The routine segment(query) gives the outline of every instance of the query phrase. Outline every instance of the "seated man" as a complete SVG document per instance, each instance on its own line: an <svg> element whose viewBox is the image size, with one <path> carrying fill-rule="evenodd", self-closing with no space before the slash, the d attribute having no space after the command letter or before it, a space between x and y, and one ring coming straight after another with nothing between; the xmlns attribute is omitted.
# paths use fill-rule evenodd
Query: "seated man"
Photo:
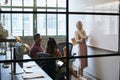
<svg viewBox="0 0 120 80"><path fill-rule="evenodd" d="M36 59L40 58L38 56L38 52L45 52L45 50L41 44L42 38L40 34L39 33L35 33L33 37L35 42L33 44L31 47L30 52L30 57ZM37 65L41 66L40 65L40 64ZM36 62L38 63L38 61Z"/></svg>

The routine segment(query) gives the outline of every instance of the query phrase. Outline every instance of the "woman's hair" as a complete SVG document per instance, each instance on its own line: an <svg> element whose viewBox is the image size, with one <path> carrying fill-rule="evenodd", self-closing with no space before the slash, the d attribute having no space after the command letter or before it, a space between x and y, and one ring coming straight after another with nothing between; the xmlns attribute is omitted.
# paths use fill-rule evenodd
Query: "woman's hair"
<svg viewBox="0 0 120 80"><path fill-rule="evenodd" d="M83 25L81 21L79 21L75 24L79 24L81 26L81 30L79 31L84 32Z"/></svg>
<svg viewBox="0 0 120 80"><path fill-rule="evenodd" d="M55 56L55 49L57 48L57 44L54 38L49 38L47 44L46 52L54 56Z"/></svg>

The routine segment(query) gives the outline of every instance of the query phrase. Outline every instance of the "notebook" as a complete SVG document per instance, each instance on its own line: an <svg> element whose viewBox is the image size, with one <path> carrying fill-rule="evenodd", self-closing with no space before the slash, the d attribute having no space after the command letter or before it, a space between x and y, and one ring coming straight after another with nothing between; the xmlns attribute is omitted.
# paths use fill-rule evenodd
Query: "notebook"
<svg viewBox="0 0 120 80"><path fill-rule="evenodd" d="M27 73L32 73L33 72L32 68L23 68L23 70Z"/></svg>

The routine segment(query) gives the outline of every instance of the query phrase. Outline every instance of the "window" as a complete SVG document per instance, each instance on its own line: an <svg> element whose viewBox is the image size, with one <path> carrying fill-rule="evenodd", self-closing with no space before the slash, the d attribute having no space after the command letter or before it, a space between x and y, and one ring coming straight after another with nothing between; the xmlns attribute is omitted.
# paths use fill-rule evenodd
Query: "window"
<svg viewBox="0 0 120 80"><path fill-rule="evenodd" d="M66 20L65 15L57 14L45 14L37 13L39 14L28 13L24 13L26 14L21 13L17 12L19 13L5 14L1 14L1 20L7 28L10 34L11 32L13 35L20 36L32 36L34 32L35 33L38 33L36 32L40 33L45 36L51 36L49 35L56 36L61 36L59 35L65 36L66 32L65 34L66 28ZM29 11L27 12L36 11L40 12L43 11L47 11L51 12L64 11L65 13L66 9L66 5L65 7L66 4L64 0L55 0L51 2L51 0L9 0L7 4L3 5L2 6L2 11L16 11L14 12L21 11ZM5 17L4 22L3 20L3 16Z"/></svg>
<svg viewBox="0 0 120 80"><path fill-rule="evenodd" d="M24 36L29 36L33 35L33 14L23 14L23 26L24 24L23 29L24 33L23 31ZM33 11L33 9L24 9L24 11Z"/></svg>
<svg viewBox="0 0 120 80"><path fill-rule="evenodd" d="M23 26L23 21L22 14L12 14L12 31L13 35L20 36L22 36L22 31L23 29L22 24ZM21 11L21 9L12 9L12 11Z"/></svg>

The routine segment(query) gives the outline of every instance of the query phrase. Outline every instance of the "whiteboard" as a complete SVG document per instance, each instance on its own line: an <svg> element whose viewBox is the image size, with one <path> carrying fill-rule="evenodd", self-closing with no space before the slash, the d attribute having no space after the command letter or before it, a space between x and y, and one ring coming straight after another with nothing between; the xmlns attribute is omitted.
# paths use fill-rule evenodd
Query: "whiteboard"
<svg viewBox="0 0 120 80"><path fill-rule="evenodd" d="M119 23L118 16L99 16L101 15L97 16L99 15L92 17L93 18L92 20L93 24L91 25L88 23L89 19L88 20L86 19L87 26L86 30L87 29L89 33L89 38L87 44L90 46L98 47L99 48L108 50L113 51L118 51L118 32L119 28L118 30Z"/></svg>

